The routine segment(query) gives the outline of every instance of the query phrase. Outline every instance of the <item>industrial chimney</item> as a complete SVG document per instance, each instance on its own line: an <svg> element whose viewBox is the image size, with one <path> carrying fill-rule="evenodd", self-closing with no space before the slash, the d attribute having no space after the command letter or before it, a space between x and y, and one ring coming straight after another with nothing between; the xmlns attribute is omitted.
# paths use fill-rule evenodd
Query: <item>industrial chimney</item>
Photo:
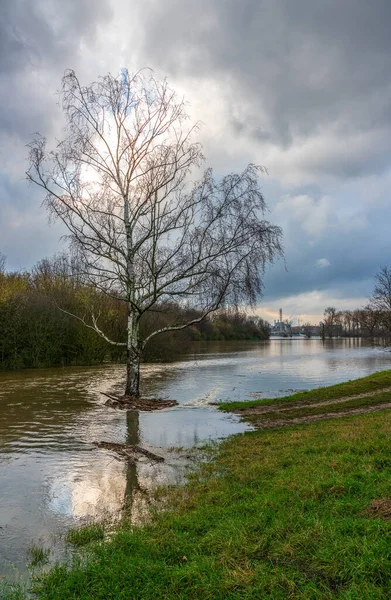
<svg viewBox="0 0 391 600"><path fill-rule="evenodd" d="M280 319L280 323L282 323L282 308L279 309Z"/></svg>

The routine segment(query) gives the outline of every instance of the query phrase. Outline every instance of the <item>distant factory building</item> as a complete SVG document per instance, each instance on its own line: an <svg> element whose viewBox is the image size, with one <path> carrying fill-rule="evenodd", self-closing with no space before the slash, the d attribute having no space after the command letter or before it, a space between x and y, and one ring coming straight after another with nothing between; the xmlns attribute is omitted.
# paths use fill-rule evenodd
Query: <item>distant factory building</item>
<svg viewBox="0 0 391 600"><path fill-rule="evenodd" d="M287 318L284 322L283 317L282 310L280 307L279 312L279 320L275 320L271 328L271 336L278 337L297 337L304 338L319 337L321 334L321 323L319 326L306 324L302 325L292 326L292 324Z"/></svg>
<svg viewBox="0 0 391 600"><path fill-rule="evenodd" d="M292 335L291 332L292 326L291 328L291 324L287 319L284 323L283 319L282 308L279 308L279 320L274 320L274 324L271 328L271 336L276 336L289 337Z"/></svg>

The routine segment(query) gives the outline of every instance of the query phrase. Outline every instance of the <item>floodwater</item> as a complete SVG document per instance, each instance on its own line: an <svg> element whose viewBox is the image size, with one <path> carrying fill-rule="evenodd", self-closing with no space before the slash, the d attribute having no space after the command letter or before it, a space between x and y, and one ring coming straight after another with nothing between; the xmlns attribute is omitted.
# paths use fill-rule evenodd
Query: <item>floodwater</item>
<svg viewBox="0 0 391 600"><path fill-rule="evenodd" d="M144 395L178 400L179 406L156 413L125 412L106 407L101 392L119 391L123 383L124 367L120 365L84 368L79 367L0 373L0 576L14 579L24 575L29 556L28 550L33 544L51 549L52 560L60 559L69 551L63 539L66 530L87 520L118 516L125 501L135 521L141 521L150 489L166 483L181 483L189 461L189 448L248 429L236 416L220 413L212 403L220 401L272 397L355 378L391 367L391 354L362 344L360 340L322 340L273 339L265 342L216 342L198 345L196 354L188 355L175 363L147 365L142 368L142 386ZM93 443L101 440L141 445L165 457L164 464L152 465L148 460L131 466L107 450L97 448Z"/></svg>

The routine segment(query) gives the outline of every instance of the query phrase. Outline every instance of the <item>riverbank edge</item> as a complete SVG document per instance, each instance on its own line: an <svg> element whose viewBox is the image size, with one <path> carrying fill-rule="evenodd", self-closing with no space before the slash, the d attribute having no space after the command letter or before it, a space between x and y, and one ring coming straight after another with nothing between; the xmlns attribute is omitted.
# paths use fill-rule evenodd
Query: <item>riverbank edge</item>
<svg viewBox="0 0 391 600"><path fill-rule="evenodd" d="M391 496L391 410L376 413L269 431L258 431L235 435L220 443L208 463L201 465L185 487L160 491L165 510L153 514L152 522L142 527L134 527L124 520L111 538L88 546L88 553L72 565L57 565L35 585L36 598L46 600L78 598L84 600L145 598L214 599L271 598L314 598L369 599L391 597L391 559L389 551ZM307 404L310 397L319 400L347 397L355 393L375 392L391 384L391 371L384 371L364 378L303 393ZM278 401L294 401L292 395Z"/></svg>
<svg viewBox="0 0 391 600"><path fill-rule="evenodd" d="M362 394L369 394L391 386L391 369L376 372L364 377L344 382L330 386L321 387L296 393L286 396L274 398L264 398L248 401L221 402L216 405L218 409L225 412L234 412L238 414L245 414L248 409L269 406L275 406L281 408L287 407L290 404L307 404L330 400L336 400Z"/></svg>

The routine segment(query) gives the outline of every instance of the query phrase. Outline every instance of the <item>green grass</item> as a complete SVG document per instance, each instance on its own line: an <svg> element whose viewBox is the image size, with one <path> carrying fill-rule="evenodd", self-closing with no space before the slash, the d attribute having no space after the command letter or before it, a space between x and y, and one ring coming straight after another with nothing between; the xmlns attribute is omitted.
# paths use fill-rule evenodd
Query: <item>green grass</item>
<svg viewBox="0 0 391 600"><path fill-rule="evenodd" d="M93 523L81 527L76 529L71 529L67 532L66 539L67 542L77 547L85 546L94 542L100 541L104 539L105 531L103 523Z"/></svg>
<svg viewBox="0 0 391 600"><path fill-rule="evenodd" d="M26 586L21 584L12 584L8 582L4 581L0 581L0 600L26 600L27 596L26 590Z"/></svg>
<svg viewBox="0 0 391 600"><path fill-rule="evenodd" d="M32 545L29 549L30 558L29 567L35 567L40 566L46 564L49 560L50 553L50 549L46 549L35 545Z"/></svg>
<svg viewBox="0 0 391 600"><path fill-rule="evenodd" d="M372 392L380 390L385 387L391 387L391 370L386 370L375 373L366 377L331 386L313 389L278 398L266 399L268 398L251 401L222 402L218 406L219 409L225 411L234 411L238 409L254 408L259 406L276 405L284 405L289 402L297 404L306 404L310 402L318 402L341 398L349 396Z"/></svg>
<svg viewBox="0 0 391 600"><path fill-rule="evenodd" d="M366 509L374 499L391 497L391 410L277 430L251 432L228 439L220 445L213 460L202 465L186 487L167 491L169 510L155 514L151 523L142 528L122 524L113 537L94 546L85 558L75 557L73 564L57 566L35 586L39 600L149 600L236 600L257 599L273 600L300 599L379 600L391 597L391 521L369 517ZM350 394L361 393L360 382L351 382ZM382 378L384 386L385 373L370 377L375 384Z"/></svg>

